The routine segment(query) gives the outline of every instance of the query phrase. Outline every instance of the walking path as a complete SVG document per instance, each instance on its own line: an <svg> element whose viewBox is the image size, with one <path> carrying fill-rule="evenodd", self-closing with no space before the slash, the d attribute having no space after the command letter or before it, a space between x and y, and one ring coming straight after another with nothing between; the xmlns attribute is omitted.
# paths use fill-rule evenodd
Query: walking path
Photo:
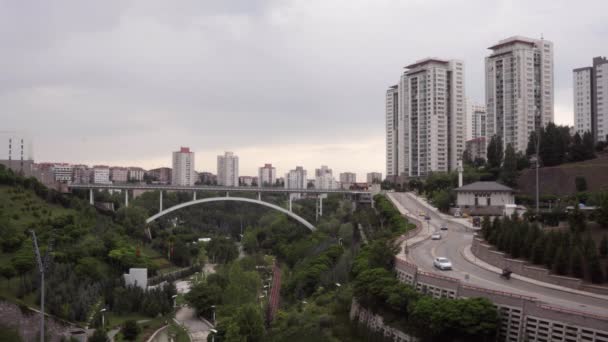
<svg viewBox="0 0 608 342"><path fill-rule="evenodd" d="M272 322L272 320L276 317L276 313L278 310L280 299L281 275L281 271L279 265L275 262L273 269L273 282L272 286L269 300L268 315L268 322Z"/></svg>

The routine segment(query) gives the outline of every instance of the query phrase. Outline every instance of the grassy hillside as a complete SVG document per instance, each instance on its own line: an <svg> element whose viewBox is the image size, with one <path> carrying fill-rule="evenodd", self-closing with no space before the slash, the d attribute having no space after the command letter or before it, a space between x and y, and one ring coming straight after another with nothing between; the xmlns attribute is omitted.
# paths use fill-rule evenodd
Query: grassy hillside
<svg viewBox="0 0 608 342"><path fill-rule="evenodd" d="M575 178L579 177L584 177L587 183L587 189L595 191L604 191L608 190L608 153L598 154L598 158L581 162L564 164L552 167L546 167L539 169L540 187L541 195L555 195L559 196L576 194ZM534 196L536 187L535 169L529 169L522 172L517 182L519 191L524 195Z"/></svg>

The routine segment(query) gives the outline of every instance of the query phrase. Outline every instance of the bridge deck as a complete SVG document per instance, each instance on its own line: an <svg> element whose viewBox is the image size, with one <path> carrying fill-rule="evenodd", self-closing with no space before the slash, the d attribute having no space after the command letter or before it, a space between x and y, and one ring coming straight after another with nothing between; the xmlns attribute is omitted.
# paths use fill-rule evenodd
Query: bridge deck
<svg viewBox="0 0 608 342"><path fill-rule="evenodd" d="M74 189L117 190L148 190L152 191L157 190L180 191L237 192L287 193L318 194L371 194L371 191L363 190L353 190L337 189L333 190L325 189L298 189L275 187L277 188L265 187L239 187L217 186L185 186L163 185L137 184L69 184L67 188Z"/></svg>

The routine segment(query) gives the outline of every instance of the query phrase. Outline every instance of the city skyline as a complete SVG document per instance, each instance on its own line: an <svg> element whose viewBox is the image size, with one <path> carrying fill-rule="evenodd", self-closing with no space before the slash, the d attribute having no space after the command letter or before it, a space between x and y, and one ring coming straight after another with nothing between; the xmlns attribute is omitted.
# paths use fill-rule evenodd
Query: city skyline
<svg viewBox="0 0 608 342"><path fill-rule="evenodd" d="M493 5L480 1L445 3L389 3L315 2L299 3L264 1L251 3L211 4L190 4L181 8L150 2L110 2L88 5L38 5L7 3L0 5L0 21L7 27L0 34L7 47L0 70L5 80L0 88L3 129L26 131L35 139L35 160L98 164L134 164L147 168L171 165L165 154L179 145L190 146L199 156L195 169L213 171L215 156L229 149L242 156L241 173L255 175L258 164L268 161L285 171L301 164L310 169L327 163L337 170L356 172L360 176L371 171L385 171L383 93L406 64L425 56L445 56L465 61L468 98L484 104L484 59L489 53L488 47L503 38L515 35L548 39L555 44L555 122L573 125L572 69L589 64L589 57L607 54L601 50L606 31L602 20L607 4L589 1L584 25L573 19L567 7L551 2L497 2ZM409 35L405 44L401 44L403 35L424 20L419 14L436 15L440 25L420 35ZM453 12L468 15L476 20L463 21ZM295 160L293 151L306 154ZM155 40L142 39L153 33Z"/></svg>

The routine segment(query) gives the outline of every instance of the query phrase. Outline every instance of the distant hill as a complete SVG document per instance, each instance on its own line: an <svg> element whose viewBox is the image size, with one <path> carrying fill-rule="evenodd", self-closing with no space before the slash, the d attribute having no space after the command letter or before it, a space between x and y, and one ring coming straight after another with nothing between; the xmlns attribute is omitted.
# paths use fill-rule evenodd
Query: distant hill
<svg viewBox="0 0 608 342"><path fill-rule="evenodd" d="M540 191L540 195L558 195L558 196L575 194L576 190L575 181L576 177L585 177L588 190L595 191L604 190L608 191L608 153L601 153L596 159L580 162L563 164L558 166L550 167L544 167L539 169ZM527 169L522 172L517 182L520 193L534 197L536 186L535 169Z"/></svg>

